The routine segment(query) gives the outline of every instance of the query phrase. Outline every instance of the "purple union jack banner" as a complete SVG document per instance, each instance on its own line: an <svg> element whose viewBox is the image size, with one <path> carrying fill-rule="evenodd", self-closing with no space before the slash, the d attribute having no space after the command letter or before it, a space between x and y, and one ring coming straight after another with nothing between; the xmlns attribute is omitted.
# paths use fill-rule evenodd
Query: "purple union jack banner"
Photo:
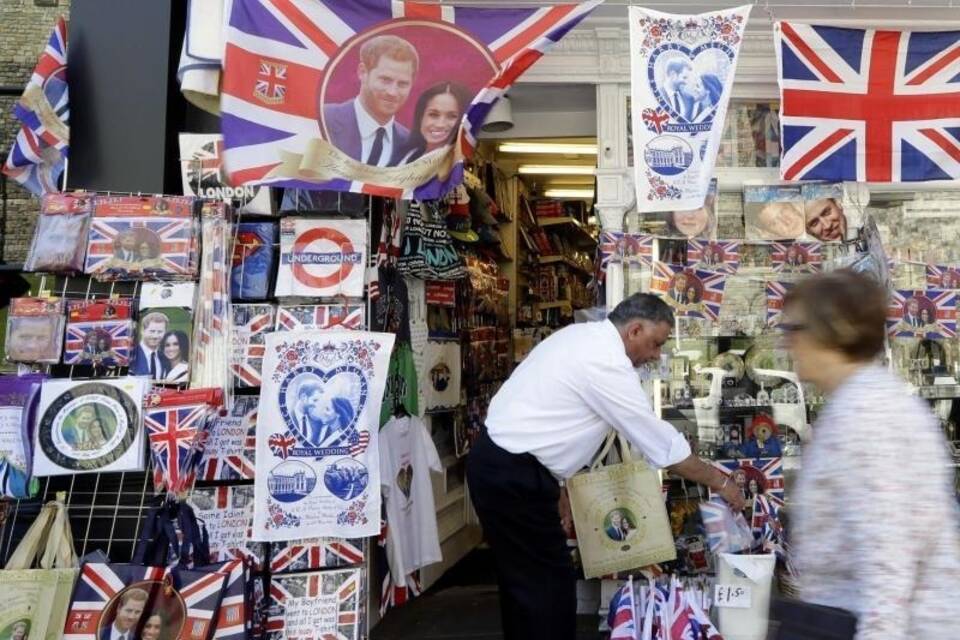
<svg viewBox="0 0 960 640"><path fill-rule="evenodd" d="M553 6L499 9L421 2L380 0L235 0L227 20L221 105L226 167L232 185L270 184L293 188L362 192L392 197L438 198L462 182L464 158L472 156L478 132L492 106L522 74L598 5L600 0ZM424 111L437 95L452 99L454 118L437 126L424 125Z"/></svg>
<svg viewBox="0 0 960 640"><path fill-rule="evenodd" d="M888 334L893 337L938 338L951 338L956 336L957 312L957 291L937 289L928 289L923 291L895 290L891 292L890 305L887 318Z"/></svg>
<svg viewBox="0 0 960 640"><path fill-rule="evenodd" d="M947 180L960 178L960 58L957 54L960 43L960 32L922 32L852 29L778 22L775 29L781 96L782 150L781 175L786 180L837 180L881 182Z"/></svg>

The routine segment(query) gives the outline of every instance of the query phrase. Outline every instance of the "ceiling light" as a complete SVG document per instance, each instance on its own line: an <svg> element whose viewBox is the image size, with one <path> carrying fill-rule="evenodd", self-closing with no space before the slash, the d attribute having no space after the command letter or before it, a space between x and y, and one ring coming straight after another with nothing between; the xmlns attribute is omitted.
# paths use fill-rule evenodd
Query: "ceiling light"
<svg viewBox="0 0 960 640"><path fill-rule="evenodd" d="M521 165L518 169L519 174L534 175L594 175L596 169L592 166L580 165Z"/></svg>
<svg viewBox="0 0 960 640"><path fill-rule="evenodd" d="M548 189L544 191L544 196L550 198L579 198L592 199L594 196L594 189Z"/></svg>
<svg viewBox="0 0 960 640"><path fill-rule="evenodd" d="M499 145L498 150L503 153L528 154L589 155L597 155L597 145L586 143L545 143L523 142L507 142Z"/></svg>

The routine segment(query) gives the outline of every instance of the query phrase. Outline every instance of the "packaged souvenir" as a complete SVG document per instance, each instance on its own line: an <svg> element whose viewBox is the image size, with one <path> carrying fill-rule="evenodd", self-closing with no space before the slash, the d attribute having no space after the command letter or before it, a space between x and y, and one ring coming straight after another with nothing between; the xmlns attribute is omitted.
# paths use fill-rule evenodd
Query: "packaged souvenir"
<svg viewBox="0 0 960 640"><path fill-rule="evenodd" d="M361 330L366 327L365 317L366 313L365 305L358 303L347 303L345 304L311 305L280 305L278 309L276 331L284 331L326 329Z"/></svg>
<svg viewBox="0 0 960 640"><path fill-rule="evenodd" d="M193 387L221 388L229 399L232 392L232 377L230 371L230 353L232 347L229 336L231 327L229 270L232 253L233 234L232 211L228 204L218 201L204 201L201 208L202 242L201 270L194 326L193 340L194 350L191 361L190 382Z"/></svg>
<svg viewBox="0 0 960 640"><path fill-rule="evenodd" d="M743 190L746 240L799 240L805 233L804 204L800 186L745 186Z"/></svg>
<svg viewBox="0 0 960 640"><path fill-rule="evenodd" d="M196 200L192 197L122 196L122 197L96 197L84 272L103 280L184 280L196 278L198 269L198 242L195 215Z"/></svg>
<svg viewBox="0 0 960 640"><path fill-rule="evenodd" d="M196 287L195 283L144 283L141 288L139 303L139 318L136 324L136 344L131 349L130 375L147 376L156 383L185 384L189 379L191 356L191 339L193 328L193 307L195 303Z"/></svg>
<svg viewBox="0 0 960 640"><path fill-rule="evenodd" d="M266 186L252 185L232 186L227 183L223 166L223 146L222 135L205 133L180 133L179 138L181 173L183 193L187 195L230 202L239 213L271 215L274 211L270 188Z"/></svg>
<svg viewBox="0 0 960 640"><path fill-rule="evenodd" d="M231 334L232 347L231 358L231 369L235 386L240 387L260 387L261 373L264 352L264 338L266 333L273 331L276 313L276 306L269 304L233 304L231 308L233 326Z"/></svg>
<svg viewBox="0 0 960 640"><path fill-rule="evenodd" d="M367 224L365 220L326 219L295 217L281 219L280 230L280 262L275 293L276 297L362 297L364 290L367 249Z"/></svg>
<svg viewBox="0 0 960 640"><path fill-rule="evenodd" d="M34 375L26 376L0 376L0 497L16 499L24 499L32 497L36 493L37 485L36 480L31 480L32 455L31 442L40 388L44 376Z"/></svg>
<svg viewBox="0 0 960 640"><path fill-rule="evenodd" d="M47 194L42 197L40 212L31 246L24 267L24 271L70 274L77 273L83 270L89 230L93 207L93 197L85 194Z"/></svg>
<svg viewBox="0 0 960 640"><path fill-rule="evenodd" d="M269 297L271 280L275 266L277 253L278 227L272 222L240 222L234 240L233 260L231 274L231 294L234 299L245 300L263 300Z"/></svg>
<svg viewBox="0 0 960 640"><path fill-rule="evenodd" d="M28 297L11 299L7 319L5 350L7 361L27 363L59 363L62 348L65 322L65 301L58 298L48 298Z"/></svg>
<svg viewBox="0 0 960 640"><path fill-rule="evenodd" d="M63 364L72 365L80 364L111 367L129 365L134 332L133 309L133 300L129 298L84 301L69 301Z"/></svg>
<svg viewBox="0 0 960 640"><path fill-rule="evenodd" d="M363 570L352 568L279 576L271 581L270 592L271 602L267 638L271 640L300 637L358 639L363 625L362 620Z"/></svg>
<svg viewBox="0 0 960 640"><path fill-rule="evenodd" d="M143 416L144 397L150 382L142 378L120 377L85 381L63 380L46 380L42 385L38 413L39 417L34 440L34 475L48 476L110 471L140 471L144 469Z"/></svg>
<svg viewBox="0 0 960 640"><path fill-rule="evenodd" d="M206 481L223 480L253 480L256 445L256 426L259 396L235 396L230 415L217 418L212 427L204 452L199 473L199 478Z"/></svg>

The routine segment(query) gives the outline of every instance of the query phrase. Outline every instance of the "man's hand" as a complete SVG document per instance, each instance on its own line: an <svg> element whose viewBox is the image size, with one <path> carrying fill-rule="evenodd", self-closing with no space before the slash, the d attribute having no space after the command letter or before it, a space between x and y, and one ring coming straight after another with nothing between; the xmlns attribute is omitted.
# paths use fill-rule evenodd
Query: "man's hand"
<svg viewBox="0 0 960 640"><path fill-rule="evenodd" d="M740 488L733 482L729 482L717 492L735 511L742 511L746 506L746 501Z"/></svg>
<svg viewBox="0 0 960 640"><path fill-rule="evenodd" d="M561 487L558 508L562 527L564 532L568 538L572 538L574 531L572 511L566 487Z"/></svg>

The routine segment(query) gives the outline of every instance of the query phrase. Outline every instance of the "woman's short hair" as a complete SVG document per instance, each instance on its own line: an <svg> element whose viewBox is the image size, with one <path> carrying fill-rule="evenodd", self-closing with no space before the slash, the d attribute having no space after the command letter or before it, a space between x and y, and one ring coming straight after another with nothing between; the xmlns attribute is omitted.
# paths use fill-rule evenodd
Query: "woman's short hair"
<svg viewBox="0 0 960 640"><path fill-rule="evenodd" d="M886 334L886 320L889 298L887 290L871 277L848 269L843 269L813 276L798 283L785 297L784 310L799 309L804 328L817 342L826 347L836 349L854 361L869 361L883 350Z"/></svg>

